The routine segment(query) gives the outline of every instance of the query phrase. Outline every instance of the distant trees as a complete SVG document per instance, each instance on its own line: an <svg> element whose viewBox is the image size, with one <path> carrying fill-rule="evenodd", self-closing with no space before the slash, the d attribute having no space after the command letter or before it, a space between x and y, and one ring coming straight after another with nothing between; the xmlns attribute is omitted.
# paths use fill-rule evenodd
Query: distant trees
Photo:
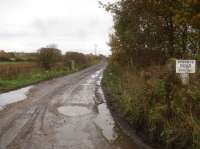
<svg viewBox="0 0 200 149"><path fill-rule="evenodd" d="M49 47L39 49L38 52L38 58L39 62L43 68L47 69L47 70L52 68L57 62L62 60L62 55L60 50L54 47L51 47L47 46Z"/></svg>
<svg viewBox="0 0 200 149"><path fill-rule="evenodd" d="M0 50L0 62L5 61L10 62L10 61L14 62L21 61L30 61L28 62L32 61L36 61L37 59L37 55L36 53L32 53L16 52L6 52L2 50Z"/></svg>
<svg viewBox="0 0 200 149"><path fill-rule="evenodd" d="M64 59L65 63L69 65L70 64L74 61L75 64L76 62L76 65L83 65L87 63L87 60L85 55L81 53L75 52L66 52L65 57L64 55Z"/></svg>
<svg viewBox="0 0 200 149"><path fill-rule="evenodd" d="M12 57L13 58L14 58L14 54L10 52L11 53L8 53L2 50L0 50L0 61L10 61Z"/></svg>
<svg viewBox="0 0 200 149"><path fill-rule="evenodd" d="M85 67L90 65L98 61L99 61L99 57L97 57L93 55L88 55L76 52L66 52L63 59L65 64L65 66L70 67L68 68L74 69L82 67Z"/></svg>
<svg viewBox="0 0 200 149"><path fill-rule="evenodd" d="M140 67L144 65L149 65L152 63L160 64L165 60L171 57L182 58L190 57L194 58L198 55L200 48L200 2L196 0L133 0L123 0L108 4L103 6L114 15L114 26L115 32L111 36L110 40L110 44L112 47L113 59L118 60L118 62L127 64L129 67L135 66ZM160 54L160 59L157 58Z"/></svg>
<svg viewBox="0 0 200 149"><path fill-rule="evenodd" d="M6 52L2 50L0 50L0 62L6 61L9 62L31 62L39 64L38 66L47 70L53 68L53 70L55 70L54 68L64 68L68 70L68 68L70 69L74 69L78 70L81 68L87 67L100 61L100 56L96 56L91 54L86 54L75 52L67 52L63 55L61 51L57 47L57 45L53 44L51 44L41 48L35 52L31 53L19 52Z"/></svg>
<svg viewBox="0 0 200 149"><path fill-rule="evenodd" d="M38 52L38 60L41 66L46 69L50 69L54 66L59 62L65 65L66 68L75 69L77 69L85 67L90 65L94 63L99 61L99 57L97 57L93 55L88 55L76 52L66 52L65 55L62 55L60 50L58 49L54 46L47 46L47 47L39 49Z"/></svg>
<svg viewBox="0 0 200 149"><path fill-rule="evenodd" d="M0 61L5 61L9 60L9 58L6 53L7 52L1 51L0 52Z"/></svg>

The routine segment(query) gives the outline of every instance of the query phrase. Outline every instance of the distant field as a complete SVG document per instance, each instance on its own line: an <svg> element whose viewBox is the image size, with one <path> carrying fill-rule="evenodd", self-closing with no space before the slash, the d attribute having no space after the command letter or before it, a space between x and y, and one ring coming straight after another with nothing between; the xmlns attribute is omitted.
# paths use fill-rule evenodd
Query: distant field
<svg viewBox="0 0 200 149"><path fill-rule="evenodd" d="M74 72L69 70L62 68L64 69L53 69L49 71L47 71L40 69L36 69L31 71L27 71L27 73L22 73L18 75L12 79L0 79L0 93L3 92L18 88L35 83L36 83L43 80L47 80L52 78L61 76L65 75L69 73L70 73Z"/></svg>
<svg viewBox="0 0 200 149"><path fill-rule="evenodd" d="M85 67L77 67L77 69L73 70L69 69L68 67L64 67L63 65L58 63L55 67L50 70L46 70L39 67L37 63L25 62L3 62L5 63L0 63L0 93L15 89L28 85L39 82L43 80L46 80L61 76L69 74L84 68Z"/></svg>
<svg viewBox="0 0 200 149"><path fill-rule="evenodd" d="M3 62L1 63L0 64L0 92L2 92L10 90L37 82L43 80L49 79L55 77L67 74L70 72L69 70L59 65L52 69L48 71L45 70L40 67L35 63L31 62Z"/></svg>
<svg viewBox="0 0 200 149"><path fill-rule="evenodd" d="M0 93L15 89L36 83L43 80L47 80L52 78L61 76L66 75L90 66L99 62L100 59L98 57L91 55L86 55L79 53L73 52L69 52L62 56L58 49L52 49L44 48L42 52L35 59L35 61L31 61L32 59L28 61L1 61L0 64ZM6 55L5 51L3 54Z"/></svg>
<svg viewBox="0 0 200 149"><path fill-rule="evenodd" d="M3 64L25 64L29 63L27 64L32 63L34 62L22 61L16 61L18 62L15 61L11 62L13 61L7 62L9 61L5 61L1 62L0 60L0 65Z"/></svg>
<svg viewBox="0 0 200 149"><path fill-rule="evenodd" d="M37 69L37 65L35 63L25 62L2 62L4 63L0 63L0 79L13 79L20 75L30 73L34 70Z"/></svg>

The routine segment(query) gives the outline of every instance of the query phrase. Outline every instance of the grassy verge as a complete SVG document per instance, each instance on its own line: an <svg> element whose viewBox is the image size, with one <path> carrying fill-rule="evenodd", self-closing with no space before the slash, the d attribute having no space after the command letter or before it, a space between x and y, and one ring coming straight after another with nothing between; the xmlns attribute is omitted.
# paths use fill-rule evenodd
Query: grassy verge
<svg viewBox="0 0 200 149"><path fill-rule="evenodd" d="M197 74L197 78L192 78L195 80L191 80L190 86L182 86L176 77L173 81L172 75L166 76L165 72L160 69L150 68L157 71L150 73L151 75L146 78L141 75L142 73L131 71L125 68L118 65L110 64L105 71L102 83L104 88L109 95L110 96L109 100L110 104L115 111L127 122L138 134L143 136L150 144L157 144L163 148L178 149L200 149L200 97L199 74Z"/></svg>
<svg viewBox="0 0 200 149"><path fill-rule="evenodd" d="M49 71L41 70L36 70L28 74L23 74L18 76L14 79L0 79L0 92L4 92L15 89L22 87L39 82L43 80L46 80L61 76L63 76L74 72L75 71L70 71L66 69L58 70L53 69Z"/></svg>
<svg viewBox="0 0 200 149"><path fill-rule="evenodd" d="M18 62L14 61L0 61L0 65L7 64L29 64L33 62L23 61L16 61Z"/></svg>
<svg viewBox="0 0 200 149"><path fill-rule="evenodd" d="M23 87L29 85L37 83L44 80L47 80L58 77L73 73L77 71L79 71L83 69L91 66L97 64L97 62L89 64L86 66L80 66L75 69L76 70L71 70L67 68L64 67L60 68L54 68L48 71L44 70L45 69L37 68L33 67L33 68L26 70L29 72L24 72L23 70L22 74L20 71L19 75L15 75L11 77L2 78L2 80L0 77L0 93L12 90Z"/></svg>

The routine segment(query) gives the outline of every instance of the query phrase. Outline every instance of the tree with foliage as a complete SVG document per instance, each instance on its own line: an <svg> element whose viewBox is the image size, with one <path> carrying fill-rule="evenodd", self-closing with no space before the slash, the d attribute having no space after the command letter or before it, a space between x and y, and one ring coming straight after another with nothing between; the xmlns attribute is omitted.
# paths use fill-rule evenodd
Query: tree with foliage
<svg viewBox="0 0 200 149"><path fill-rule="evenodd" d="M109 85L108 91L112 91L112 95L114 95L113 105L120 109L119 113L126 113L123 115L133 127L143 133L150 140L165 146L162 148L177 149L200 149L200 119L199 115L200 111L199 72L190 76L190 85L184 86L174 71L175 59L200 59L200 0L119 0L112 3L102 4L107 10L112 13L114 20L114 31L110 36L110 40L109 44L112 49L112 56L111 63L107 69L109 71L105 75L105 84Z"/></svg>
<svg viewBox="0 0 200 149"><path fill-rule="evenodd" d="M81 53L75 52L66 52L65 56L64 57L64 61L65 65L71 68L74 67L79 66L83 66L87 64L87 60L85 55ZM72 66L73 65L75 66Z"/></svg>
<svg viewBox="0 0 200 149"><path fill-rule="evenodd" d="M164 58L166 60L171 57L180 58L195 58L198 54L200 38L200 31L199 33L200 25L200 8L200 2L196 0L133 0L121 0L116 2L107 4L107 5L102 4L105 8L113 14L114 20L114 26L115 32L111 35L110 44L112 48L114 59L118 59L120 63L125 63L129 66L138 66L138 67L152 63L162 64ZM160 60L155 57L160 55Z"/></svg>
<svg viewBox="0 0 200 149"><path fill-rule="evenodd" d="M38 54L39 62L43 68L47 69L48 70L52 68L57 62L62 60L62 55L60 50L56 48L46 47L48 48L42 48L38 50Z"/></svg>

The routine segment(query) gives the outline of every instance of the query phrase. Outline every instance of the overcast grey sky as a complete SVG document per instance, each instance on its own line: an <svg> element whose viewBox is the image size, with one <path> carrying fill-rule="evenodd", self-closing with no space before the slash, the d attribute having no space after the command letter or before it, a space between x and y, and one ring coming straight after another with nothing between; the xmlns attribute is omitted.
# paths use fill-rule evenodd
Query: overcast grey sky
<svg viewBox="0 0 200 149"><path fill-rule="evenodd" d="M29 52L34 51L49 44L57 44L58 48L62 49L63 52L72 50L87 53L94 53L94 45L97 44L98 46L98 53L106 54L106 55L110 53L109 48L106 43L108 40L108 34L111 32L113 23L111 15L99 7L98 0L0 0L0 49L3 49L7 51L20 51ZM101 0L104 2L113 1L111 0Z"/></svg>

